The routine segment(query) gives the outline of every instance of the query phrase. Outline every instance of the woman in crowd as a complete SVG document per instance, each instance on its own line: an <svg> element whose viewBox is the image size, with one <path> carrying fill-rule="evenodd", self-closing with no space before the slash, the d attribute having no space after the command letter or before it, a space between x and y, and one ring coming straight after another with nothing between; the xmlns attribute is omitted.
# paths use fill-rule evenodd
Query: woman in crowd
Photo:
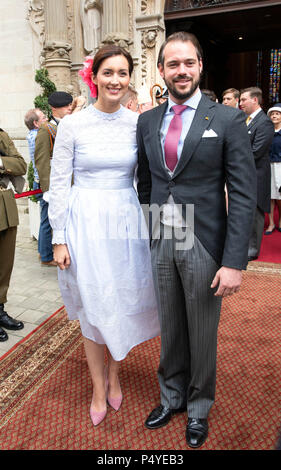
<svg viewBox="0 0 281 470"><path fill-rule="evenodd" d="M267 235L271 234L277 228L278 231L281 232L281 103L277 103L272 107L268 111L268 115L274 124L275 132L270 152L271 172L271 210L269 216L269 225L265 233ZM275 228L274 217L275 204L277 205L279 214L278 227Z"/></svg>
<svg viewBox="0 0 281 470"><path fill-rule="evenodd" d="M94 425L99 424L107 414L107 401L117 412L123 399L118 376L120 362L134 346L160 334L151 270L149 245L144 218L133 184L133 178L137 161L136 128L138 114L131 111L120 105L120 100L128 89L133 67L132 57L123 49L114 45L101 47L93 59L88 57L80 74L90 88L92 97L97 97L97 101L78 113L64 118L58 128L52 162L50 190L49 216L53 231L54 257L59 267L59 284L69 319L79 319L94 390L89 413ZM106 348L108 367L105 367L104 352ZM72 173L74 183L71 187Z"/></svg>

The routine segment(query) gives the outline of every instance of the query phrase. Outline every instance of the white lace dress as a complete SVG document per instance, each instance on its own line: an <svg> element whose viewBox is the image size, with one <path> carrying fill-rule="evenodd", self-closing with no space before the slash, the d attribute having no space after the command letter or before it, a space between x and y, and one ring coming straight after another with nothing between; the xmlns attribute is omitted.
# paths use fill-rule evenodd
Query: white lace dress
<svg viewBox="0 0 281 470"><path fill-rule="evenodd" d="M67 243L71 258L70 268L62 271L58 269L59 284L64 303L70 320L79 319L83 336L101 344L106 344L115 360L122 360L133 346L159 335L160 330L152 278L149 243L145 222L133 183L137 159L136 133L137 115L122 106L119 111L112 114L103 113L91 105L84 110L66 117L59 123L51 167L51 176L49 198L49 217L53 232L53 243ZM74 184L70 185L74 174Z"/></svg>

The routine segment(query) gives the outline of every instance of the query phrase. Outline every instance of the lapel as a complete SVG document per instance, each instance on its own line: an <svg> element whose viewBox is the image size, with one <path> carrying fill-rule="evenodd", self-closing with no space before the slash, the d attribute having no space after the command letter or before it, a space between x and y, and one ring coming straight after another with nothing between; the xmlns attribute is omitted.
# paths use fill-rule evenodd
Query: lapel
<svg viewBox="0 0 281 470"><path fill-rule="evenodd" d="M161 137L160 133L162 122L169 102L167 102L155 109L156 113L151 115L152 118L150 123L151 129L151 136L154 136L151 140L152 152L156 156L157 160L162 168L167 173L164 162L162 149L161 142Z"/></svg>
<svg viewBox="0 0 281 470"><path fill-rule="evenodd" d="M255 127L255 126L263 116L264 113L262 109L254 118L254 119L251 120L247 127L248 127L248 133L251 133L252 128Z"/></svg>
<svg viewBox="0 0 281 470"><path fill-rule="evenodd" d="M197 109L194 116L192 123L185 139L183 148L181 156L174 172L173 177L176 177L183 169L187 165L200 141L204 132L210 125L215 113L215 104L207 98L203 93Z"/></svg>

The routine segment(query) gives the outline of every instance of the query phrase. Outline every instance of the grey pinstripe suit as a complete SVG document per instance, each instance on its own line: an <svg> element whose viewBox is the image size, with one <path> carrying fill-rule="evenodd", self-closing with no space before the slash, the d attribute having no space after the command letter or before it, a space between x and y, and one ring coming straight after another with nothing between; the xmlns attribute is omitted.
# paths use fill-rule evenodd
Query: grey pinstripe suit
<svg viewBox="0 0 281 470"><path fill-rule="evenodd" d="M155 204L162 207L171 193L176 204L192 204L194 208L194 242L191 249L175 250L176 238L164 239L162 225L160 238L152 240L152 264L161 325L161 358L158 372L162 405L172 409L187 407L189 417L206 418L214 401L215 389L217 335L221 302L210 287L211 281L221 265L242 270L246 268L248 246L256 199L256 175L253 156L246 128L244 114L238 110L215 103L202 95L201 99L185 141L181 157L173 175L169 175L164 165L160 139L161 124L166 108L166 104L140 115L138 124L137 137L139 153L138 170L138 191L141 204ZM227 217L225 206L224 186L227 181L228 189L229 212ZM217 136L210 138L203 138L204 131L212 129Z"/></svg>

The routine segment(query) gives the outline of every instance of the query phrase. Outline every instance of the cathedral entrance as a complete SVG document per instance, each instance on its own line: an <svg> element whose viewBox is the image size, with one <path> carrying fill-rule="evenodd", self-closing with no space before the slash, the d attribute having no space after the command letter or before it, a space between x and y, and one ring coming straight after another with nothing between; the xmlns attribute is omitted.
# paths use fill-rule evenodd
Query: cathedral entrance
<svg viewBox="0 0 281 470"><path fill-rule="evenodd" d="M274 0L259 1L239 0L217 0L175 1L167 0L165 7L165 23L167 36L176 31L183 30L194 33L198 38L203 48L204 54L204 72L201 87L214 90L220 102L223 90L231 87L239 89L251 86L259 86L263 91L264 105L266 109L272 104L281 100L280 79L281 49L280 23L281 13L281 2Z"/></svg>

